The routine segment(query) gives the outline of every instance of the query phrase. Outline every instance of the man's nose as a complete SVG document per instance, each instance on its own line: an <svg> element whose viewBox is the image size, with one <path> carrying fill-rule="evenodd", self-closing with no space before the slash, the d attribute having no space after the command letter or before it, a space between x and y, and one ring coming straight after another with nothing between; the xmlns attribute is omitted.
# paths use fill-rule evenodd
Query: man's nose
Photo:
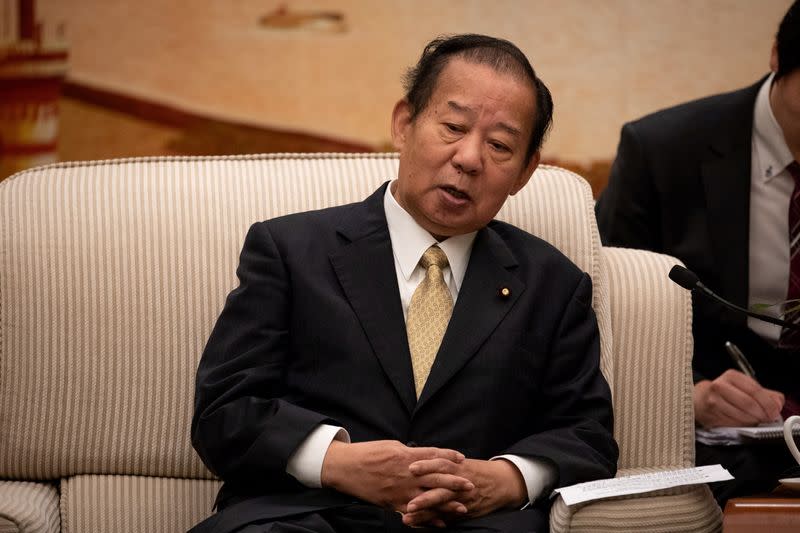
<svg viewBox="0 0 800 533"><path fill-rule="evenodd" d="M481 149L482 143L478 135L466 135L458 142L455 153L453 154L452 161L453 165L462 172L469 175L474 175L482 170L482 156Z"/></svg>

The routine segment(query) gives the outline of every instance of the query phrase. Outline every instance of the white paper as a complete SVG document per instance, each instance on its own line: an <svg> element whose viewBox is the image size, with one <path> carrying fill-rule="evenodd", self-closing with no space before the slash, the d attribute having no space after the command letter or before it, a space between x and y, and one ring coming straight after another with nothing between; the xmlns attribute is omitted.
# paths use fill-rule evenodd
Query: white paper
<svg viewBox="0 0 800 533"><path fill-rule="evenodd" d="M730 473L720 465L713 465L642 474L592 481L555 489L554 493L560 494L568 506L588 501L604 498L649 492L672 487L706 483L733 479Z"/></svg>

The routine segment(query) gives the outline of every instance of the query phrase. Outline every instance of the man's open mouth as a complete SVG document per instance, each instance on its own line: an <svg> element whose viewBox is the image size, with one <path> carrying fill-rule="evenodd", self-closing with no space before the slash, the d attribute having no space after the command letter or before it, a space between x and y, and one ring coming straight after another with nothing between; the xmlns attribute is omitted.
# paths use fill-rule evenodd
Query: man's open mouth
<svg viewBox="0 0 800 533"><path fill-rule="evenodd" d="M449 194L454 197L458 199L465 199L463 200L469 199L469 196L465 193L462 192L457 189L450 187L446 186L442 188Z"/></svg>

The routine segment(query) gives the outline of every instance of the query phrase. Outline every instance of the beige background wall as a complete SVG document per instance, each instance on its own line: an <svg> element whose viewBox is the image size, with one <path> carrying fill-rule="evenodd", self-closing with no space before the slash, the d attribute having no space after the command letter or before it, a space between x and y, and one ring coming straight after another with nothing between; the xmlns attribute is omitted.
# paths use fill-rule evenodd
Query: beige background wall
<svg viewBox="0 0 800 533"><path fill-rule="evenodd" d="M409 0L402 2L375 0L301 0L285 2L256 0L39 0L37 9L47 32L63 21L70 48L70 79L215 117L268 127L288 128L382 147L388 144L388 118L391 107L401 93L400 73L415 61L424 43L439 33L485 32L513 40L528 54L538 72L553 91L556 107L555 127L544 154L580 162L613 157L621 125L628 120L680 101L751 84L766 72L773 35L791 0ZM348 31L341 33L310 29L276 30L261 26L258 19L284 3L290 12L334 11L342 14Z"/></svg>

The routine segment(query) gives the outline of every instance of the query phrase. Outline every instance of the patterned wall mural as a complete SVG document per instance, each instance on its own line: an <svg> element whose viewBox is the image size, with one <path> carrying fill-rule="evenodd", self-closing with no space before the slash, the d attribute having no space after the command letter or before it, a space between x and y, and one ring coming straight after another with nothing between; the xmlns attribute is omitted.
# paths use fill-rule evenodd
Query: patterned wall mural
<svg viewBox="0 0 800 533"><path fill-rule="evenodd" d="M623 122L678 102L747 85L764 75L776 25L792 0L453 0L389 2L351 0L0 0L0 179L19 168L52 161L152 155L242 153L288 151L366 151L391 149L389 126L390 110L402 93L401 78L427 41L442 33L479 32L511 39L524 50L555 96L555 125L542 153L545 160L573 168L590 179L596 192L603 186Z"/></svg>

